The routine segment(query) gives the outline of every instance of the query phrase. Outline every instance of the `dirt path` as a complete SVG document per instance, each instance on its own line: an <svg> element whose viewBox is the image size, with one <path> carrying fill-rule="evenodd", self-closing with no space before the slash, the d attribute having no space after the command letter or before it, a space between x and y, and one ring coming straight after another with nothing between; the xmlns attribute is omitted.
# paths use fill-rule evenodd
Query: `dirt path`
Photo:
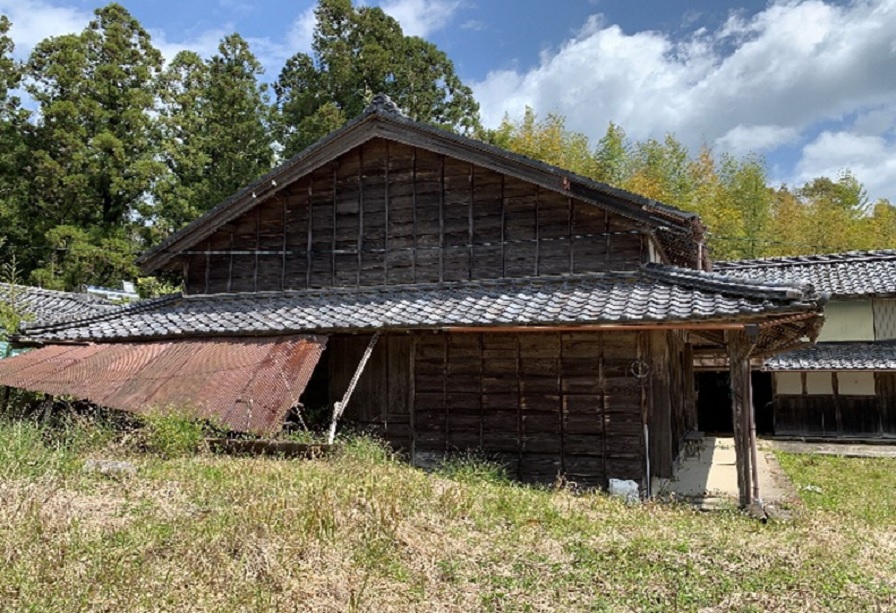
<svg viewBox="0 0 896 613"><path fill-rule="evenodd" d="M737 499L738 494L734 442L731 437L705 437L697 441L690 442L684 452L672 480L657 480L654 485L654 494L659 496L672 494L677 498L690 500L706 508L712 508ZM758 447L758 470L760 497L766 503L790 500L797 494L775 458L770 446L763 440Z"/></svg>

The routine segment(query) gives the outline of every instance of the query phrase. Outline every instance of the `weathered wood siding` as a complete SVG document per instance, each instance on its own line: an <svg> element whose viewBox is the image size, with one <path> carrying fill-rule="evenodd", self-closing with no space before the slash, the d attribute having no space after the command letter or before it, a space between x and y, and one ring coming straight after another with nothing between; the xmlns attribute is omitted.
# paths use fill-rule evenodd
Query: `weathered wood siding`
<svg viewBox="0 0 896 613"><path fill-rule="evenodd" d="M394 447L407 451L411 450L412 439L410 409L412 405L411 351L412 337L405 335L385 335L380 337L360 378L344 415L345 419L365 427L387 439ZM334 335L328 340L327 353L328 382L330 404L342 398L370 340L370 335Z"/></svg>
<svg viewBox="0 0 896 613"><path fill-rule="evenodd" d="M444 282L590 271L636 269L649 255L643 238L630 221L564 195L465 162L382 139L375 139L345 154L221 228L202 243L178 256L185 268L185 290L190 294Z"/></svg>
<svg viewBox="0 0 896 613"><path fill-rule="evenodd" d="M648 396L647 380L633 377L631 367L643 338L638 333L434 334L418 336L415 342L414 377L414 397L415 461L424 466L453 451L476 449L505 464L513 477L532 482L552 482L559 474L581 485L606 486L609 477L642 480L644 473L642 411Z"/></svg>
<svg viewBox="0 0 896 613"><path fill-rule="evenodd" d="M694 389L693 357L680 332L654 331L649 333L649 347L650 359L641 372L648 377L651 393L651 401L648 414L649 418L650 456L654 476L671 478L673 473L673 463L679 452L681 443L687 431L696 429L696 401Z"/></svg>
<svg viewBox="0 0 896 613"><path fill-rule="evenodd" d="M783 393L775 378L774 419L774 431L776 435L790 436L861 437L896 436L896 373L873 372L875 391L874 395L856 395L842 392L839 373L816 373L830 376L833 393L825 394L810 394L806 378L809 373L798 373L802 379L802 394Z"/></svg>

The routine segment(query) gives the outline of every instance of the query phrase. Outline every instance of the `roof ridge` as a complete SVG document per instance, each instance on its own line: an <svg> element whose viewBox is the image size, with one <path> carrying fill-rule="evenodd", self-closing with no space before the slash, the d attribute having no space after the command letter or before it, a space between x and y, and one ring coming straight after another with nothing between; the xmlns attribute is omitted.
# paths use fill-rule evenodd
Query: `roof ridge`
<svg viewBox="0 0 896 613"><path fill-rule="evenodd" d="M743 279L716 272L689 269L664 264L648 263L642 267L657 279L677 282L686 279L710 289L717 289L723 292L752 297L769 297L773 295L778 299L796 300L803 301L825 299L815 289L811 283L786 282L782 281Z"/></svg>
<svg viewBox="0 0 896 613"><path fill-rule="evenodd" d="M787 266L821 264L843 262L882 261L896 259L896 249L883 249L879 250L848 251L824 254L814 254L790 256L778 256L767 258L760 258L745 260L739 260L717 261L712 264L717 267L730 270L748 268L778 267Z"/></svg>
<svg viewBox="0 0 896 613"><path fill-rule="evenodd" d="M87 324L100 322L106 319L141 312L148 309L182 297L180 292L153 298L147 299L116 307L97 314L81 317L65 318L47 323L34 322L33 326L24 321L20 327L21 331L44 333L68 327L74 324Z"/></svg>

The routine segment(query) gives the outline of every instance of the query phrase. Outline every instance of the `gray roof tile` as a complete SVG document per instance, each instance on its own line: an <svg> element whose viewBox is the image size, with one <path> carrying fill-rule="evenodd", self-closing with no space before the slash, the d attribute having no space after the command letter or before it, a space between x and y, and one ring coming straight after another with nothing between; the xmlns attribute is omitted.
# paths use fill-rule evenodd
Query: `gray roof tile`
<svg viewBox="0 0 896 613"><path fill-rule="evenodd" d="M143 339L210 334L259 334L387 328L400 329L453 326L488 325L603 323L709 320L774 312L790 313L818 310L818 297L811 286L734 280L715 274L652 264L634 272L576 275L497 281L391 287L190 296L175 295L136 303L113 312L57 325L23 325L22 337L36 340L83 341L106 339Z"/></svg>
<svg viewBox="0 0 896 613"><path fill-rule="evenodd" d="M841 342L839 343L821 343L794 351L787 352L766 360L764 369L771 371L819 371L842 370L896 370L896 342Z"/></svg>
<svg viewBox="0 0 896 613"><path fill-rule="evenodd" d="M119 307L99 297L88 294L58 291L29 286L0 283L0 300L9 303L28 317L32 318L34 324L46 324L51 322L82 318L108 312Z"/></svg>
<svg viewBox="0 0 896 613"><path fill-rule="evenodd" d="M846 297L896 294L896 250L878 250L880 251L850 252L821 255L770 258L764 259L718 262L714 263L714 270L719 273L741 279L753 279L758 276L781 282L805 281L811 283L819 291L829 293L836 297Z"/></svg>

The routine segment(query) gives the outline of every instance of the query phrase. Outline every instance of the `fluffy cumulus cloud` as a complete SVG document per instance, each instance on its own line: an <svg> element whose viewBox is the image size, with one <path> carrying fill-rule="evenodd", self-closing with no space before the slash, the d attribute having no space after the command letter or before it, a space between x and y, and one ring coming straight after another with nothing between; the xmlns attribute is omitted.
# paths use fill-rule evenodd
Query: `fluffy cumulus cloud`
<svg viewBox="0 0 896 613"><path fill-rule="evenodd" d="M0 14L6 15L13 24L10 34L16 45L16 57L26 57L37 43L48 37L79 32L86 26L93 16L92 12L66 6L57 6L43 0L0 0Z"/></svg>
<svg viewBox="0 0 896 613"><path fill-rule="evenodd" d="M862 181L884 191L879 195L896 199L896 169L883 162L865 165L876 155L891 153L896 145L886 136L860 135L861 122L887 130L896 125L894 115L868 112L896 98L896 0L856 0L841 4L806 0L774 2L750 18L735 13L716 30L700 29L682 40L656 31L628 33L593 16L577 35L556 49L544 52L538 65L529 70L497 70L473 86L487 125L496 125L506 113L518 117L527 104L542 112L557 112L566 116L569 127L599 139L610 120L622 125L633 138L657 137L671 131L691 147L704 143L739 154L750 151L771 154L781 145L804 146L796 177L780 177L788 181L840 163L851 168ZM837 123L840 130L818 135L820 124ZM832 156L839 143L845 147L841 156Z"/></svg>
<svg viewBox="0 0 896 613"><path fill-rule="evenodd" d="M401 25L403 32L407 35L424 37L448 25L461 4L460 0L383 0L380 5L384 12L396 19Z"/></svg>

